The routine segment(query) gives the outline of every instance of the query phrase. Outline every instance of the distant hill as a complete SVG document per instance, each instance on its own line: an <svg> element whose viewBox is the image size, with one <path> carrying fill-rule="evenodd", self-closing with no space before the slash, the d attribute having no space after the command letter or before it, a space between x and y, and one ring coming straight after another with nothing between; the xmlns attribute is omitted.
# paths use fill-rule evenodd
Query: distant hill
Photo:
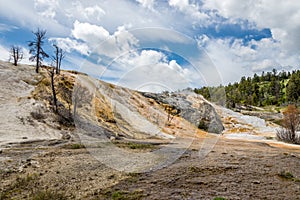
<svg viewBox="0 0 300 200"><path fill-rule="evenodd" d="M290 72L282 71L278 73L276 69L273 69L272 72L264 72L260 75L254 74L254 77L242 77L239 82L231 83L226 86L221 85L217 87L203 87L198 89L194 89L195 93L203 95L208 100L212 101L211 96L217 96L226 95L226 106L230 108L234 108L238 105L247 105L258 106L262 107L271 105L282 106L291 103L299 104L300 100L299 96L300 94L300 70Z"/></svg>

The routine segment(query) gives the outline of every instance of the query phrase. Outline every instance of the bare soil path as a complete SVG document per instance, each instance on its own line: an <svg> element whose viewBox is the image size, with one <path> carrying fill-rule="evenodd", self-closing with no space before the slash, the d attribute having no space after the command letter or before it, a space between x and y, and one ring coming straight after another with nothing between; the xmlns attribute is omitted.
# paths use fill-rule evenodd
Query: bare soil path
<svg viewBox="0 0 300 200"><path fill-rule="evenodd" d="M66 146L42 148L38 148L39 144L26 144L2 151L1 157L5 158L0 165L1 186L0 195L4 200L14 198L19 199L35 197L40 194L49 194L49 196L61 195L64 199L213 199L217 197L223 197L227 199L300 199L300 149L296 147L274 147L265 143L233 140L220 138L211 152L203 159L199 159L199 145L197 141L174 163L160 170L144 173L126 173L117 171L106 166L92 157L85 148L73 146ZM140 150L131 150L135 152Z"/></svg>

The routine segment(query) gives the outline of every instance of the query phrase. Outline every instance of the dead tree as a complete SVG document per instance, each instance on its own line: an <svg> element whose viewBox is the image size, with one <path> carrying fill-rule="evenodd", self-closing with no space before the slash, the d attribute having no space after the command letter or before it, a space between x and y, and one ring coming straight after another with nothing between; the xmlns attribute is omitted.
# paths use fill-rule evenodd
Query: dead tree
<svg viewBox="0 0 300 200"><path fill-rule="evenodd" d="M55 56L53 56L53 59L56 65L56 74L59 74L60 73L61 63L65 56L65 50L64 52L61 48L54 44L53 47L54 45L55 51Z"/></svg>
<svg viewBox="0 0 300 200"><path fill-rule="evenodd" d="M13 45L10 50L10 56L9 60L11 60L12 59L15 66L17 66L18 62L22 60L23 56L23 52L21 47Z"/></svg>
<svg viewBox="0 0 300 200"><path fill-rule="evenodd" d="M57 113L58 113L58 109L57 102L56 92L54 82L54 74L55 76L54 68L53 68L49 70L49 72L51 79L51 86L53 98L54 112Z"/></svg>
<svg viewBox="0 0 300 200"><path fill-rule="evenodd" d="M35 38L34 40L29 42L28 45L30 48L30 49L29 53L33 55L28 59L31 61L36 61L36 73L40 72L39 71L39 67L40 67L42 63L44 58L48 58L49 56L43 49L42 47L46 38L46 32L47 31L38 29L36 32L33 32L34 36L35 34Z"/></svg>

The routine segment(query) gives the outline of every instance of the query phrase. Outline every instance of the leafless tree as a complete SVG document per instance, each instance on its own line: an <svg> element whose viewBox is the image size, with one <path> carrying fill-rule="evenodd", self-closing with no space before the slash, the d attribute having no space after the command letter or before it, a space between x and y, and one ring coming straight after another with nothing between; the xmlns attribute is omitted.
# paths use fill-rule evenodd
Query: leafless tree
<svg viewBox="0 0 300 200"><path fill-rule="evenodd" d="M64 51L59 47L55 44L53 45L55 49L55 56L53 56L53 59L56 65L56 74L59 74L60 73L61 63L65 56L65 51Z"/></svg>
<svg viewBox="0 0 300 200"><path fill-rule="evenodd" d="M295 105L288 105L287 109L283 112L284 117L283 120L282 124L284 128L278 131L277 132L277 136L280 140L292 143L296 143L300 144L300 138L298 134L297 136L297 131L299 130L300 126L300 117L299 115L300 113L298 109Z"/></svg>
<svg viewBox="0 0 300 200"><path fill-rule="evenodd" d="M42 47L46 38L46 32L47 31L38 29L36 32L33 32L34 36L35 34L35 38L34 40L29 42L28 45L30 48L30 49L29 53L33 55L28 59L31 61L36 61L36 73L40 72L39 71L39 67L40 67L42 63L44 58L48 58L49 56L43 49Z"/></svg>
<svg viewBox="0 0 300 200"><path fill-rule="evenodd" d="M53 98L54 109L55 113L58 113L58 109L57 102L56 92L54 82L54 75L55 77L54 67L49 70L49 74L51 79L51 86Z"/></svg>
<svg viewBox="0 0 300 200"><path fill-rule="evenodd" d="M13 45L10 50L10 56L9 60L13 59L13 62L15 66L17 66L18 62L22 60L23 58L23 52L21 47Z"/></svg>

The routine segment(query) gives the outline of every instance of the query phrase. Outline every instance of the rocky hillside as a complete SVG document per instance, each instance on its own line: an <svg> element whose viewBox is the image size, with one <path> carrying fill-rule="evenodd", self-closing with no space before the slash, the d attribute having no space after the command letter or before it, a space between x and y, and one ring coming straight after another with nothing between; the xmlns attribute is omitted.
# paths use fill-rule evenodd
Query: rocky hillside
<svg viewBox="0 0 300 200"><path fill-rule="evenodd" d="M50 78L47 68L42 69L40 74L35 73L32 66L22 65L16 67L8 63L1 62L1 89L1 134L0 145L37 140L52 140L68 137L76 125L80 127L82 120L88 121L96 126L103 128L106 136L109 138L118 138L141 139L151 138L170 139L180 136L186 136L191 137L203 135L205 133L199 129L199 124L205 127L208 132L221 133L223 128L220 118L212 105L201 96L188 91L180 93L158 94L142 93L93 79L87 75L63 71L60 75L55 77L55 87L57 91L58 105L58 115L53 113L53 101ZM75 122L73 122L73 116L75 116Z"/></svg>

